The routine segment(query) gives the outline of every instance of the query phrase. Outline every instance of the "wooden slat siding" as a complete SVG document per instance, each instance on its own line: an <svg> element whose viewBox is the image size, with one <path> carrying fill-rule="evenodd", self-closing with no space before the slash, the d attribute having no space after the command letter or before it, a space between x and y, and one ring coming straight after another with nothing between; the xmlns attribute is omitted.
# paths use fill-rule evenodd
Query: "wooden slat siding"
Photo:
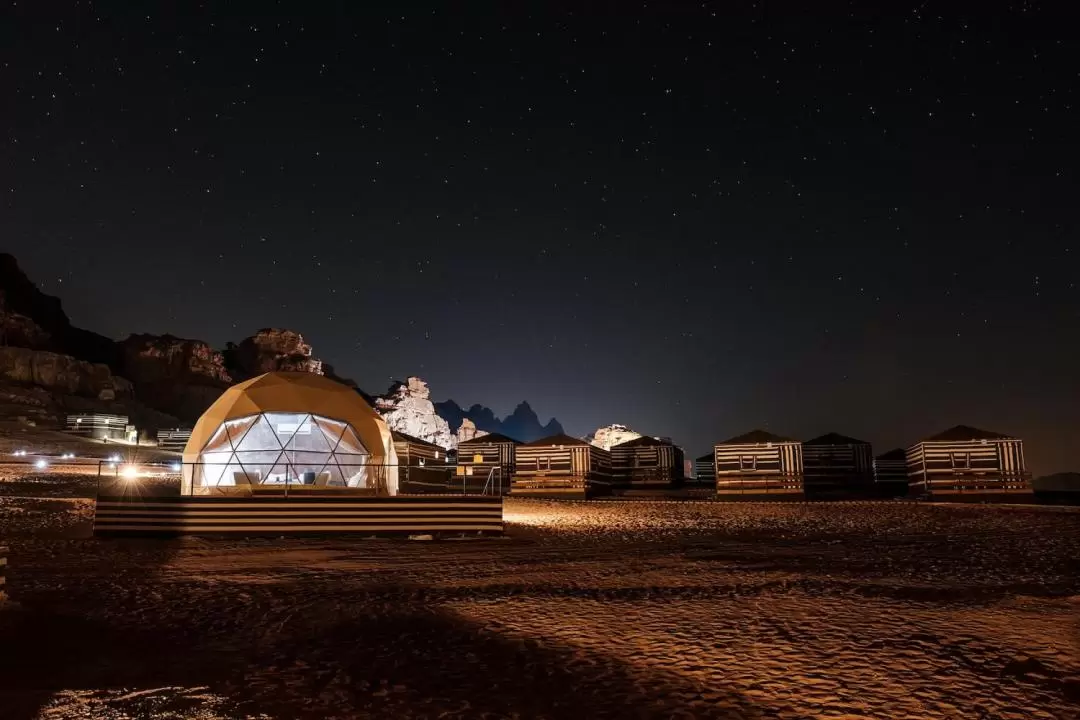
<svg viewBox="0 0 1080 720"><path fill-rule="evenodd" d="M873 467L874 459L871 445L867 443L855 444L803 444L802 449L804 469L804 487L808 496L817 495L824 497L845 498L855 498L867 493L873 480Z"/></svg>
<svg viewBox="0 0 1080 720"><path fill-rule="evenodd" d="M178 451L183 451L192 433L192 429L170 429L157 431L157 445L159 449Z"/></svg>
<svg viewBox="0 0 1080 720"><path fill-rule="evenodd" d="M1033 493L1030 476L1026 470L1021 439L999 439L948 441L924 441L910 447L906 452L910 491L913 495L953 499L962 495L980 496L991 495L1029 495Z"/></svg>
<svg viewBox="0 0 1080 720"><path fill-rule="evenodd" d="M651 445L622 444L611 447L611 466L612 482L617 485L626 487L645 486L670 486L682 481L682 465L683 453L671 444Z"/></svg>
<svg viewBox="0 0 1080 720"><path fill-rule="evenodd" d="M696 480L698 484L710 484L715 485L715 478L716 480L715 456L710 454L697 459L695 462L695 470Z"/></svg>
<svg viewBox="0 0 1080 720"><path fill-rule="evenodd" d="M802 449L801 442L787 442L716 445L714 449L716 483L718 497L737 496L789 496L793 499L804 497ZM741 461L743 457L754 458L754 469L743 470Z"/></svg>
<svg viewBox="0 0 1080 720"><path fill-rule="evenodd" d="M609 452L591 445L533 446L522 445L516 448L516 460L510 495L541 495L548 494L585 496L609 491L611 480L611 457Z"/></svg>
<svg viewBox="0 0 1080 720"><path fill-rule="evenodd" d="M395 440L393 443L400 465L419 465L422 459L425 464L436 465L446 465L445 452L439 448L403 440ZM438 457L435 456L438 451Z"/></svg>
<svg viewBox="0 0 1080 720"><path fill-rule="evenodd" d="M492 469L499 468L506 483L513 474L515 465L517 443L511 442L483 442L482 438L459 444L459 450L456 465L468 468L473 468L473 476L487 477ZM477 455L481 456L481 462L474 462Z"/></svg>
<svg viewBox="0 0 1080 720"><path fill-rule="evenodd" d="M94 531L95 536L147 535L166 536L198 534L292 534L317 533L407 534L429 532L481 532L502 533L502 499L497 497L383 498L344 498L322 497L298 498L241 498L180 496L155 498L119 497L100 497L95 504Z"/></svg>
<svg viewBox="0 0 1080 720"><path fill-rule="evenodd" d="M85 414L70 414L65 417L65 432L71 434L91 436L97 431L101 434L105 434L109 432L118 433L122 436L125 432L129 421L128 416L98 413L89 413Z"/></svg>
<svg viewBox="0 0 1080 720"><path fill-rule="evenodd" d="M6 575L8 560L8 547L0 545L0 603L4 602L6 595Z"/></svg>

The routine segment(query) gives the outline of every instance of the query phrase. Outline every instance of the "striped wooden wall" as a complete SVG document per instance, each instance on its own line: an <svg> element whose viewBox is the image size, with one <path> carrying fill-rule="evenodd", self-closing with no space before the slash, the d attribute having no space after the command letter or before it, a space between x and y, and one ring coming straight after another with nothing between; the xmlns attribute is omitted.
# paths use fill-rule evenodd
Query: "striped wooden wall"
<svg viewBox="0 0 1080 720"><path fill-rule="evenodd" d="M613 446L610 451L612 480L614 484L627 487L667 487L680 483L683 479L683 452L670 443L642 444L632 441Z"/></svg>
<svg viewBox="0 0 1080 720"><path fill-rule="evenodd" d="M471 470L471 475L487 477L496 467L507 480L513 473L515 468L517 443L511 442L485 442L480 438L459 444L457 458L457 466Z"/></svg>
<svg viewBox="0 0 1080 720"><path fill-rule="evenodd" d="M517 495L585 497L591 494L609 492L611 480L611 456L609 452L591 445L561 445L545 446L524 445L517 447L514 474L510 494Z"/></svg>
<svg viewBox="0 0 1080 720"><path fill-rule="evenodd" d="M803 474L802 444L795 441L770 443L730 444L719 444L714 447L717 494L721 499L734 499L738 496L775 496L792 499L802 498L804 493Z"/></svg>
<svg viewBox="0 0 1080 720"><path fill-rule="evenodd" d="M874 476L874 459L871 445L867 443L833 444L804 444L802 449L804 472L804 487L808 498L813 497L837 499L848 499L865 496L869 492Z"/></svg>
<svg viewBox="0 0 1080 720"><path fill-rule="evenodd" d="M159 449L180 452L184 450L192 432L190 428L175 428L171 429L158 430L157 435L157 445Z"/></svg>
<svg viewBox="0 0 1080 720"><path fill-rule="evenodd" d="M422 460L424 465L447 465L446 451L439 447L403 439L395 439L393 442L399 465L420 465Z"/></svg>
<svg viewBox="0 0 1080 720"><path fill-rule="evenodd" d="M6 574L8 563L8 547L0 545L0 604L5 601L7 593L6 578Z"/></svg>
<svg viewBox="0 0 1080 720"><path fill-rule="evenodd" d="M1009 438L948 441L924 441L910 447L906 452L910 491L916 495L928 495L933 498L964 499L954 496L967 496L972 500L981 500L990 495L1030 495L1032 491L1031 480L1025 468L1022 440Z"/></svg>
<svg viewBox="0 0 1080 720"><path fill-rule="evenodd" d="M697 458L694 465L697 484L708 485L715 485L716 474L715 461L715 455L711 453L710 454Z"/></svg>
<svg viewBox="0 0 1080 720"><path fill-rule="evenodd" d="M279 535L325 533L359 533L371 535L446 532L502 533L502 499L498 497L464 496L450 497L347 497L223 497L183 496L161 497L102 496L95 503L94 532L96 536L148 535L155 536L200 535Z"/></svg>

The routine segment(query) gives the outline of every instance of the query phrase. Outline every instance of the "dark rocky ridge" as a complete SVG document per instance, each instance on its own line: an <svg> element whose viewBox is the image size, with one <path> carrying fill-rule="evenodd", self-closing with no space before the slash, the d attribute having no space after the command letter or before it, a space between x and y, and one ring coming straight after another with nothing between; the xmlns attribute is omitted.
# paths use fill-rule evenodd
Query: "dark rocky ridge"
<svg viewBox="0 0 1080 720"><path fill-rule="evenodd" d="M564 432L560 423L553 417L546 425L541 424L535 412L526 401L521 402L510 415L503 419L498 418L490 408L475 404L466 410L460 407L453 399L435 403L435 409L439 416L446 420L453 429L460 427L463 419L467 418L475 424L478 430L495 433L499 433L524 442L528 442Z"/></svg>
<svg viewBox="0 0 1080 720"><path fill-rule="evenodd" d="M130 414L132 418L143 418L151 430L158 424L191 423L232 384L269 371L286 370L320 373L356 389L374 407L379 399L364 392L353 381L338 376L331 366L318 359L300 333L286 329L264 328L238 343L229 343L222 352L203 341L166 335L135 334L119 341L71 325L59 298L43 293L20 268L14 256L0 252L0 385L0 414L33 416L45 422L61 421L66 408L96 409ZM465 411L452 400L436 404L436 411L455 430L467 416L482 430L502 433L525 441L563 431L556 419L542 426L535 413L524 401L509 417L501 420L488 408L476 404Z"/></svg>

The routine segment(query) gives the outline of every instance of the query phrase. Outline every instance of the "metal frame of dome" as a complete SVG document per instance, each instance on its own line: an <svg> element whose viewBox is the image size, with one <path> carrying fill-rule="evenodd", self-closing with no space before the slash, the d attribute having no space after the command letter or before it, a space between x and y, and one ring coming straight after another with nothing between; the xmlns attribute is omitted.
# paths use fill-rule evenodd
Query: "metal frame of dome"
<svg viewBox="0 0 1080 720"><path fill-rule="evenodd" d="M386 466L388 488L395 494L397 489L397 459L390 430L383 419L354 389L317 374L302 372L270 372L230 387L205 411L196 424L183 452L182 494L189 495L193 492L194 469L202 452L221 425L228 421L265 413L309 413L343 422L350 425L371 456L371 464Z"/></svg>

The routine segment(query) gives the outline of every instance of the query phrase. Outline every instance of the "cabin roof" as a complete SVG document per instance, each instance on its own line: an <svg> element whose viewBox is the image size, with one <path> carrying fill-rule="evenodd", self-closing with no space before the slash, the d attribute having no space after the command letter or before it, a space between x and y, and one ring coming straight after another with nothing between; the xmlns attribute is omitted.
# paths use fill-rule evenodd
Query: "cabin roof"
<svg viewBox="0 0 1080 720"><path fill-rule="evenodd" d="M828 433L804 442L804 445L841 445L870 444L864 441L833 432Z"/></svg>
<svg viewBox="0 0 1080 720"><path fill-rule="evenodd" d="M459 447L464 445L488 443L506 443L521 444L521 441L509 437L500 433L489 433L482 436L475 437L464 441L459 441Z"/></svg>
<svg viewBox="0 0 1080 720"><path fill-rule="evenodd" d="M963 425L958 425L949 429L937 434L923 439L921 442L940 442L974 440L1011 439L1015 439L1010 436L994 432Z"/></svg>
<svg viewBox="0 0 1080 720"><path fill-rule="evenodd" d="M798 442L798 441L762 430L757 429L718 443L719 445L782 443Z"/></svg>
<svg viewBox="0 0 1080 720"><path fill-rule="evenodd" d="M715 452L711 452L707 454L696 458L696 462L707 461L715 461Z"/></svg>
<svg viewBox="0 0 1080 720"><path fill-rule="evenodd" d="M897 448L876 456L876 459L885 461L906 460L906 451L902 448Z"/></svg>
<svg viewBox="0 0 1080 720"><path fill-rule="evenodd" d="M612 446L612 450L616 447L641 446L662 446L673 445L673 443L649 436L641 436Z"/></svg>
<svg viewBox="0 0 1080 720"><path fill-rule="evenodd" d="M579 446L596 447L578 438L576 438L560 433L523 444L526 447L539 447L563 445L566 446Z"/></svg>
<svg viewBox="0 0 1080 720"><path fill-rule="evenodd" d="M439 445L395 430L391 430L392 440L396 442L406 442L434 448L439 449L444 449Z"/></svg>

